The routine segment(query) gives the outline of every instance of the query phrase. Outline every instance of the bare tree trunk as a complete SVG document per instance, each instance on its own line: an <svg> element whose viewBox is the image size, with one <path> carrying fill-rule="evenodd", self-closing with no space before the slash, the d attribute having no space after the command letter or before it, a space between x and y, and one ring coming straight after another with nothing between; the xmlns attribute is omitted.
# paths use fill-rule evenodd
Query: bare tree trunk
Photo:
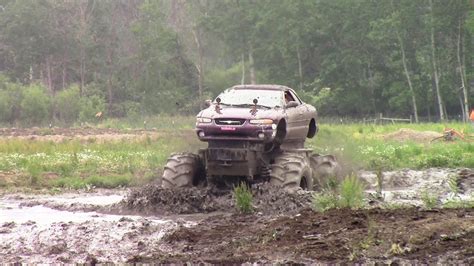
<svg viewBox="0 0 474 266"><path fill-rule="evenodd" d="M52 74L51 59L49 55L46 59L47 76L47 80L48 88L50 95L53 95L53 90L54 92L52 78Z"/></svg>
<svg viewBox="0 0 474 266"><path fill-rule="evenodd" d="M298 45L296 50L297 54L298 66L299 80L300 78L299 87L301 89L303 89L303 71L302 67L301 56L299 47Z"/></svg>
<svg viewBox="0 0 474 266"><path fill-rule="evenodd" d="M245 64L245 56L243 52L241 56L242 66L242 72L241 85L244 85L245 83L245 71L246 73Z"/></svg>
<svg viewBox="0 0 474 266"><path fill-rule="evenodd" d="M251 84L256 84L256 76L254 63L253 52L253 47L254 46L250 45L249 50L249 62L250 80Z"/></svg>
<svg viewBox="0 0 474 266"><path fill-rule="evenodd" d="M85 84L85 58L83 51L81 51L80 68L80 97L81 95L82 97Z"/></svg>
<svg viewBox="0 0 474 266"><path fill-rule="evenodd" d="M33 68L30 64L29 75L29 83L31 84L33 81L34 74L33 72Z"/></svg>
<svg viewBox="0 0 474 266"><path fill-rule="evenodd" d="M407 66L405 53L403 41L397 28L396 31L397 37L399 42L402 55L402 62L404 70L405 76L406 76L410 91L412 104L413 112L416 124L417 123L419 122L417 104L414 90L409 72Z"/></svg>
<svg viewBox="0 0 474 266"><path fill-rule="evenodd" d="M200 36L198 32L197 33L195 27L192 31L194 38L195 43L198 51L198 60L197 64L195 64L198 74L198 95L200 100L202 100L203 88L203 79L204 81L203 74L203 49L202 49Z"/></svg>
<svg viewBox="0 0 474 266"><path fill-rule="evenodd" d="M434 34L434 28L433 5L432 0L429 0L431 13L431 49L432 63L433 73L435 81L435 86L437 98L440 117L440 121L444 121L445 117L444 117L442 97L441 97L439 85L439 75L437 66L436 53L436 48Z"/></svg>
<svg viewBox="0 0 474 266"><path fill-rule="evenodd" d="M458 97L460 104L462 114L462 118L464 122L466 122L468 118L468 116L466 116L466 113L465 108L463 104L463 96L460 94L458 94Z"/></svg>
<svg viewBox="0 0 474 266"><path fill-rule="evenodd" d="M368 66L368 74L369 86L371 95L372 103L373 112L375 113L376 111L376 104L375 91L375 87L373 74L371 69L371 65L369 61Z"/></svg>
<svg viewBox="0 0 474 266"><path fill-rule="evenodd" d="M468 91L466 87L467 82L464 81L466 81L463 62L462 58L461 53L463 53L462 46L462 15L459 19L458 35L457 48L457 57L459 70L461 81L461 86L463 97L463 102L461 103L463 111L463 120L464 122L468 122L469 118L469 108L468 95Z"/></svg>
<svg viewBox="0 0 474 266"><path fill-rule="evenodd" d="M111 114L113 101L113 84L112 80L113 76L113 65L112 67L113 62L112 57L112 53L111 51L107 51L107 59L108 63L109 71L107 79L107 84L108 104L108 108L109 114ZM113 48L108 48L111 49Z"/></svg>

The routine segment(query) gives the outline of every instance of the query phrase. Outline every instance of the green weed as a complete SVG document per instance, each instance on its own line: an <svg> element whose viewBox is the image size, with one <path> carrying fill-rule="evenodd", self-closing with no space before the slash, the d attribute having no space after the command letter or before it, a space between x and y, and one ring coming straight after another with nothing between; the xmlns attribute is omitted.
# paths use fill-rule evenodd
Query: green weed
<svg viewBox="0 0 474 266"><path fill-rule="evenodd" d="M364 203L365 194L364 193L364 186L357 176L353 175L349 175L351 176L345 178L342 182L340 188L340 207L353 208L355 209L363 207Z"/></svg>
<svg viewBox="0 0 474 266"><path fill-rule="evenodd" d="M431 209L435 208L438 204L438 200L439 200L437 195L428 192L428 191L425 191L421 192L421 197L420 197L426 209Z"/></svg>
<svg viewBox="0 0 474 266"><path fill-rule="evenodd" d="M457 175L450 175L448 179L448 184L451 191L454 195L457 195L459 192L459 176Z"/></svg>
<svg viewBox="0 0 474 266"><path fill-rule="evenodd" d="M247 185L243 181L242 183L235 187L233 193L235 201L236 206L239 211L243 213L249 213L253 212L253 207L252 205L253 197L251 192Z"/></svg>
<svg viewBox="0 0 474 266"><path fill-rule="evenodd" d="M331 209L339 207L339 199L337 194L332 191L327 190L325 191L313 193L312 197L313 197L312 201L313 209L318 212L324 212Z"/></svg>
<svg viewBox="0 0 474 266"><path fill-rule="evenodd" d="M442 207L445 208L474 208L474 194L472 194L469 198L465 199L455 198L456 199L451 199L443 203Z"/></svg>
<svg viewBox="0 0 474 266"><path fill-rule="evenodd" d="M335 189L326 188L321 191L323 192L317 192L313 193L312 198L313 196L312 203L314 211L323 212L335 208L349 208L356 209L360 208L364 206L364 197L365 199L364 187L360 180L354 175L350 175L343 180Z"/></svg>
<svg viewBox="0 0 474 266"><path fill-rule="evenodd" d="M41 178L42 169L40 165L36 163L32 163L27 166L27 171L29 175L29 185L34 186L38 185Z"/></svg>

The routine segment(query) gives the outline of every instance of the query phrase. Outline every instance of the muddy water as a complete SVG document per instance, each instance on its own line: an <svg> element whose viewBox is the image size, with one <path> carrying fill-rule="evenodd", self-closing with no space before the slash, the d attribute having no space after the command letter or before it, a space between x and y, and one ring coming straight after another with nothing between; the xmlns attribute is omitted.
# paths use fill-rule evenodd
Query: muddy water
<svg viewBox="0 0 474 266"><path fill-rule="evenodd" d="M235 211L231 194L218 192L208 188L192 188L178 192L163 190L156 186L151 185L129 192L121 190L102 190L90 193L70 193L59 195L33 195L7 194L0 197L0 263L22 262L27 263L61 263L126 262L141 261L141 258L165 256L170 253L181 254L182 250L173 250L162 238L171 234L180 228L194 226L202 220L210 217L216 211L229 215ZM470 198L474 192L474 171L470 169L428 169L423 171L409 170L383 172L382 193L383 203L401 203L409 205L423 205L420 194L427 193L437 196L441 204L454 198L461 199ZM272 187L262 185L253 189L255 209L259 217L295 214L311 205L311 192L287 193ZM366 184L368 195L374 195L379 181L375 172L363 171L358 174ZM455 180L457 190L454 194L451 180ZM116 213L134 213L138 215L120 215ZM198 213L192 216L182 214Z"/></svg>
<svg viewBox="0 0 474 266"><path fill-rule="evenodd" d="M71 193L63 196L53 196L46 200L44 196L30 196L12 195L4 197L0 200L0 262L5 263L25 262L32 263L42 263L73 262L77 263L110 262L121 262L132 261L140 256L149 256L160 252L160 240L168 232L183 226L192 226L194 222L168 218L105 214L92 211L85 212L55 209L47 206L63 207L61 209L69 209L73 206L106 206L120 201L124 195L109 195L105 196L93 194L89 197L81 194L74 198Z"/></svg>
<svg viewBox="0 0 474 266"><path fill-rule="evenodd" d="M377 176L377 173L372 171L361 171L358 176L367 183L367 193L372 196L376 195L377 191L381 191L381 200L386 203L402 204L416 206L424 206L423 197L431 197L437 199L438 204L443 204L449 201L474 200L474 169L437 169L436 168L423 170L409 170L391 171L383 172L381 178ZM380 180L383 188L378 190Z"/></svg>

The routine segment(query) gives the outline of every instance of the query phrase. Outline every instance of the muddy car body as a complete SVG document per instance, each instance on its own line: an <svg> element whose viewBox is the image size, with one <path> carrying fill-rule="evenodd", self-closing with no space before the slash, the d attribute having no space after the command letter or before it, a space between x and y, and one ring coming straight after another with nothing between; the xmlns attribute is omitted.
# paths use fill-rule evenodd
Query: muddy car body
<svg viewBox="0 0 474 266"><path fill-rule="evenodd" d="M303 102L300 99L292 89L285 86L275 85L239 85L228 89L219 95L210 105L207 109L201 111L197 116L196 131L199 139L203 141L236 140L280 144L284 142L304 142L306 137L312 138L317 132L316 118L317 114L314 107Z"/></svg>
<svg viewBox="0 0 474 266"><path fill-rule="evenodd" d="M311 150L304 148L305 139L314 137L318 130L316 121L317 115L315 108L303 102L290 87L278 85L237 85L226 90L213 101L209 101L207 108L199 112L196 118L196 134L199 139L208 143L208 147L200 150L198 154L186 153L175 154L170 157L164 169L163 180L163 187L168 188L197 185L204 183L226 184L245 181L250 183L254 182L269 181L273 184L288 188L312 188L314 183L313 173L323 173L329 172L320 167L324 164L333 167L334 157L326 157L313 154Z"/></svg>

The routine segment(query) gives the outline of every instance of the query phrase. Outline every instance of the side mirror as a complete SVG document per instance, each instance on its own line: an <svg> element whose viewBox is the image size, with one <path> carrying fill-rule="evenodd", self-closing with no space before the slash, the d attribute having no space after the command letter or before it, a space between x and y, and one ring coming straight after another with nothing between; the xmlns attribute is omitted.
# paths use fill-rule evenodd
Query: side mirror
<svg viewBox="0 0 474 266"><path fill-rule="evenodd" d="M294 101L292 101L288 102L285 106L285 108L290 108L297 107L299 105L298 102Z"/></svg>
<svg viewBox="0 0 474 266"><path fill-rule="evenodd" d="M205 101L205 107L210 107L212 103L212 100L208 99L206 100Z"/></svg>

